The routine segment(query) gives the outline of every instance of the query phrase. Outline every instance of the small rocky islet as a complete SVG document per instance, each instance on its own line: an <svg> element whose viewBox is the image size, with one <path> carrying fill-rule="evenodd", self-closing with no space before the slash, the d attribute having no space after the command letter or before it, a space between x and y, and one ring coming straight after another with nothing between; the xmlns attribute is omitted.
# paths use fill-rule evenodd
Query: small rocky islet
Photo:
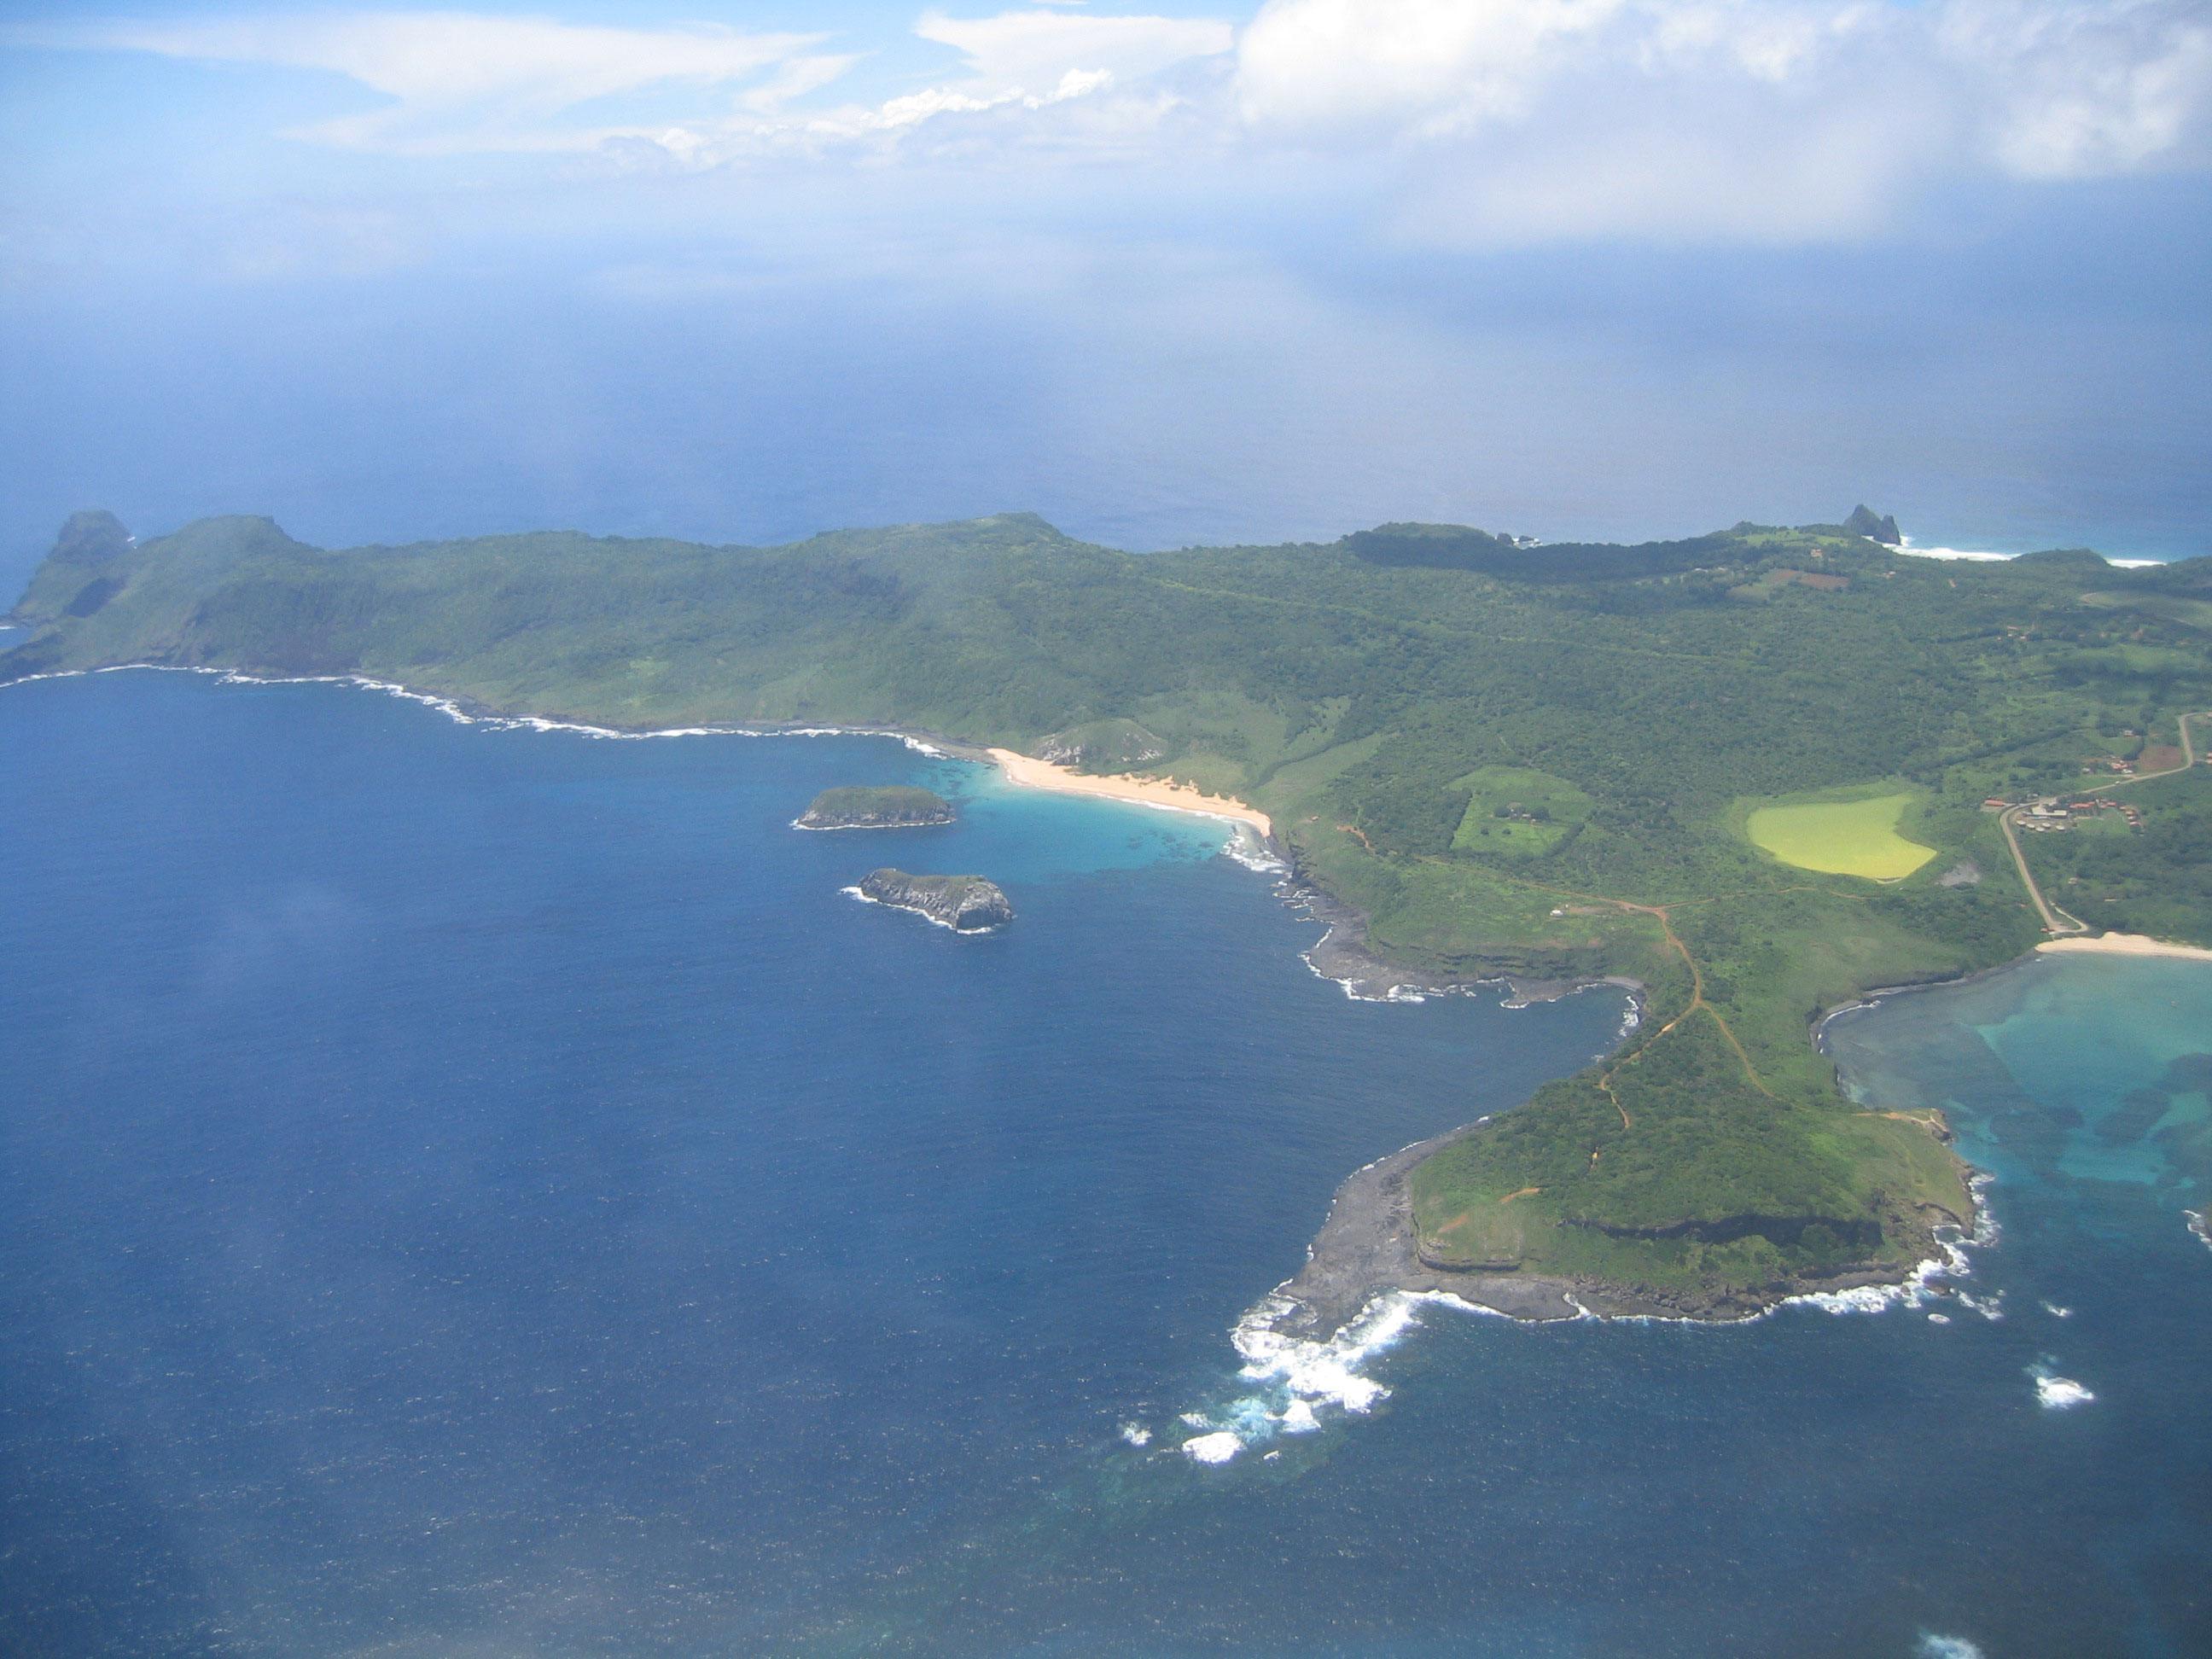
<svg viewBox="0 0 2212 1659"><path fill-rule="evenodd" d="M1012 921L1015 912L1003 891L989 879L976 875L917 875L887 866L872 872L858 884L860 896L884 905L915 911L934 923L960 933L984 933Z"/></svg>
<svg viewBox="0 0 2212 1659"><path fill-rule="evenodd" d="M842 786L823 790L793 823L797 828L815 830L915 828L951 824L957 816L950 802L928 789L907 786Z"/></svg>

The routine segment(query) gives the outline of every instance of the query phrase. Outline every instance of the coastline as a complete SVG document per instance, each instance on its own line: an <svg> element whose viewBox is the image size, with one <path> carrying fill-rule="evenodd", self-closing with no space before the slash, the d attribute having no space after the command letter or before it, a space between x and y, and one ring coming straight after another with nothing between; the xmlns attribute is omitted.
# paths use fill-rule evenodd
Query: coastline
<svg viewBox="0 0 2212 1659"><path fill-rule="evenodd" d="M1809 1300L1832 1310L1871 1310L1912 1295L1932 1278L1965 1271L1964 1244L1981 1241L1987 1231L1977 1178L1975 1214L1953 1222L1928 1224L1914 1265L1902 1268L1847 1270L1827 1278L1780 1282L1759 1292L1691 1301L1590 1278L1437 1269L1421 1259L1412 1218L1408 1177L1414 1166L1437 1151L1486 1128L1494 1119L1488 1116L1374 1160L1341 1182L1301 1271L1263 1297L1239 1325L1291 1342L1328 1342L1353 1324L1380 1298L1394 1295L1448 1299L1479 1310L1535 1324L1586 1318L1653 1320L1723 1325L1758 1319L1788 1303Z"/></svg>
<svg viewBox="0 0 2212 1659"><path fill-rule="evenodd" d="M1286 901L1326 929L1322 938L1302 955L1315 975L1339 985L1351 1000L1416 1003L1431 995L1467 994L1503 986L1509 993L1506 1006L1519 1007L1560 1000L1604 985L1628 993L1632 1011L1620 1036L1622 1040L1642 1022L1646 990L1642 981L1620 974L1554 979L1519 975L1502 967L1468 973L1412 969L1389 960L1370 945L1366 913L1323 890L1301 871L1293 854L1291 871L1280 888Z"/></svg>
<svg viewBox="0 0 2212 1659"><path fill-rule="evenodd" d="M2159 940L2148 935L2110 933L2092 936L2073 936L2044 940L2033 947L2038 953L2100 955L2136 957L2159 957L2212 962L2212 949Z"/></svg>
<svg viewBox="0 0 2212 1659"><path fill-rule="evenodd" d="M1409 1146L1363 1166L1340 1184L1300 1273L1264 1297L1245 1318L1296 1340L1326 1340L1358 1321L1378 1297L1395 1293L1448 1298L1483 1310L1534 1322L1596 1316L1731 1323L1758 1317L1785 1302L1841 1295L1873 1305L1910 1291L1957 1253L1947 1234L1973 1229L1983 1206L1953 1229L1931 1224L1917 1266L1847 1272L1818 1283L1778 1284L1769 1291L1690 1305L1601 1280L1433 1269L1419 1259L1405 1176L1425 1157L1490 1124L1488 1116ZM1274 846L1271 819L1249 804L1163 781L1091 776L1010 751L898 726L773 722L632 729L499 709L464 696L439 695L359 674L279 676L203 665L137 663L28 675L13 684L140 669L209 674L234 684L339 684L372 690L434 708L459 723L629 740L683 736L869 736L892 738L924 754L1000 766L1017 785L1196 814L1238 824ZM1324 927L1322 937L1303 955L1311 970L1357 1000L1402 1001L1506 985L1516 1006L1559 998L1604 984L1627 990L1634 1001L1624 1038L1643 1018L1643 985L1616 975L1560 981L1521 980L1507 969L1464 974L1391 964L1368 944L1365 914L1316 885L1292 862L1277 892ZM1906 986L1875 988L1818 1016L1810 1034L1817 1045L1828 1020L1905 990L1933 989L2033 961L2040 951L2212 960L2212 951L2129 934L2045 940L2036 950L1977 972Z"/></svg>
<svg viewBox="0 0 2212 1659"><path fill-rule="evenodd" d="M1395 1295L1451 1298L1480 1310L1538 1323L1578 1317L1660 1318L1712 1324L1741 1323L1795 1300L1869 1308L1913 1295L1931 1279L1964 1271L1964 1248L1994 1237L1979 1172L1969 1178L1974 1212L1951 1224L1925 1226L1921 1260L1909 1267L1847 1271L1826 1280L1778 1284L1765 1291L1692 1304L1601 1281L1436 1269L1420 1259L1406 1176L1420 1160L1491 1123L1486 1117L1401 1149L1362 1167L1340 1186L1300 1273L1276 1287L1246 1317L1251 1323L1292 1341L1326 1341L1358 1321L1377 1297ZM2212 951L2127 933L2052 939L1990 967L1914 983L1873 988L1816 1016L1809 1036L1826 1053L1826 1026L1837 1017L1872 1008L1891 996L1954 988L2034 964L2047 953L2212 962ZM1341 946L1332 968L1382 969L1363 943ZM1332 926L1357 926L1356 911L1338 919L1323 895L1314 914ZM2212 1237L2199 1216L2191 1230L2210 1247ZM1404 994L1395 984L1382 994Z"/></svg>
<svg viewBox="0 0 2212 1659"><path fill-rule="evenodd" d="M1273 840L1272 821L1265 812L1231 797L1207 795L1191 785L1125 775L1091 775L995 746L983 752L1018 786L1178 811L1231 821L1255 830L1263 839Z"/></svg>

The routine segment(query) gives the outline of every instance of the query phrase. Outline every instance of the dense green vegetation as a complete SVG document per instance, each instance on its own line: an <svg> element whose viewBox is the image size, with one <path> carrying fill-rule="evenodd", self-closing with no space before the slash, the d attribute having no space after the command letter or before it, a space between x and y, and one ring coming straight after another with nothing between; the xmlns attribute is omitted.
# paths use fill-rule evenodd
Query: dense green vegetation
<svg viewBox="0 0 2212 1659"><path fill-rule="evenodd" d="M817 829L914 827L951 823L956 816L949 802L928 789L906 786L839 786L818 793L796 822L802 827Z"/></svg>
<svg viewBox="0 0 2212 1659"><path fill-rule="evenodd" d="M1065 538L1034 516L835 534L769 550L542 534L331 553L296 544L264 519L212 520L139 545L102 515L76 520L21 604L35 636L0 659L0 677L133 661L377 677L498 708L634 726L775 720L896 725L1036 752L1055 737L1097 766L1156 749L1158 769L1267 810L1309 878L1367 913L1376 949L1431 972L1634 975L1648 987L1649 1016L1626 1050L1423 1165L1414 1183L1425 1244L1437 1257L1598 1273L1660 1287L1727 1290L1909 1252L1934 1211L1963 1209L1955 1165L1926 1126L1844 1098L1807 1033L1815 1014L1870 986L1951 975L2014 956L2039 933L1985 799L2079 790L2088 768L2174 743L2180 714L2212 708L2212 561L2126 572L2081 551L1972 565L1905 558L1844 526L1752 526L1645 547L1535 547L1455 526L1391 526L1335 544L1128 555ZM2095 922L2212 943L2212 774L2203 769L2132 790L2145 823L2033 836L2027 853L2058 901ZM1937 855L1893 883L1784 866L1751 844L1747 804L1817 793L1909 794L1895 833Z"/></svg>

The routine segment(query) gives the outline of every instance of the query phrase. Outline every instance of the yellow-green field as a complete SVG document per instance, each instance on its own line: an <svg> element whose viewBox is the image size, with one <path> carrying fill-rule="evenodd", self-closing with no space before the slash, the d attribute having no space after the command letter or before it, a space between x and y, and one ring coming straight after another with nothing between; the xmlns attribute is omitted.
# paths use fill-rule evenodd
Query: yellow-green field
<svg viewBox="0 0 2212 1659"><path fill-rule="evenodd" d="M1786 864L1812 871L1893 880L1910 874L1936 855L1936 849L1905 839L1895 830L1899 817L1914 796L1902 792L1852 800L1766 806L1750 813L1745 830L1753 843Z"/></svg>

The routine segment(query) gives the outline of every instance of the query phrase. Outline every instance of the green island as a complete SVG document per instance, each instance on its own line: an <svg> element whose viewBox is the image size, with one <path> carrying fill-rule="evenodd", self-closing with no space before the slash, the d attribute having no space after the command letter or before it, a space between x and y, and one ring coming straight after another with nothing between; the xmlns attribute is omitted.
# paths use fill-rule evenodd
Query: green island
<svg viewBox="0 0 2212 1659"><path fill-rule="evenodd" d="M1863 509L1844 524L1734 529L1645 545L1541 544L1452 526L1389 525L1332 543L1128 554L1066 538L1032 514L832 533L770 549L540 533L329 552L295 542L265 518L216 518L140 543L104 513L73 518L17 608L32 637L0 658L0 680L132 663L386 681L480 709L635 728L777 722L936 732L1109 771L1139 767L1262 808L1299 883L1371 959L1410 983L1638 981L1644 1018L1615 1054L1412 1160L1402 1184L1417 1255L1431 1272L1569 1284L1586 1304L1731 1316L1801 1288L1900 1276L1973 1206L1943 1123L1847 1097L1813 1036L1821 1017L1875 988L1944 980L2009 961L2051 933L2130 932L2212 945L2212 769L2201 763L2212 708L2212 558L2130 570L2079 550L1977 564L1900 556L1893 526Z"/></svg>
<svg viewBox="0 0 2212 1659"><path fill-rule="evenodd" d="M820 792L794 823L795 827L811 830L890 829L943 825L956 821L951 805L931 790L907 786L841 786Z"/></svg>

